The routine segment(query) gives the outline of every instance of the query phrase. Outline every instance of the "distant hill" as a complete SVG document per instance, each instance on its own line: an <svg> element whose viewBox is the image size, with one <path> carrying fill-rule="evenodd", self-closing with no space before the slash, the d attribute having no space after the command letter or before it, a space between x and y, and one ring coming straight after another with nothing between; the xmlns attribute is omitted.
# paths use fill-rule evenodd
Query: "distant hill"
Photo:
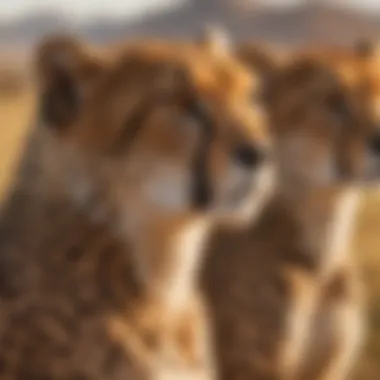
<svg viewBox="0 0 380 380"><path fill-rule="evenodd" d="M78 25L73 23L68 16L53 11L30 15L4 25L0 25L0 46L5 47L31 47L42 36L55 31L67 31L81 34L94 41L99 43L151 35L172 38L186 38L194 34L208 22L217 22L228 28L235 38L244 40L252 39L264 42L295 44L311 42L336 44L340 45L349 43L358 38L367 37L376 39L380 34L380 14L373 15L355 12L342 8L335 8L324 4L304 5L286 9L261 7L241 8L231 5L232 1L208 0L192 0L179 7L149 15L127 22L123 20L106 18L99 18L86 24Z"/></svg>

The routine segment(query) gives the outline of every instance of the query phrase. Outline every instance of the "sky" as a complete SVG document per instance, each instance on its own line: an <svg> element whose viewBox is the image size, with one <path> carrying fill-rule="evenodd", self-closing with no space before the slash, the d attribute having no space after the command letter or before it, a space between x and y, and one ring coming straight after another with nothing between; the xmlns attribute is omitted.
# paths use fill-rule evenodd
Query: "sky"
<svg viewBox="0 0 380 380"><path fill-rule="evenodd" d="M127 16L132 16L162 8L181 1L182 0L63 0L0 0L0 19L4 19L16 17L29 12L36 12L47 9L55 9L64 11L79 19L85 19L94 16L108 14L122 17Z"/></svg>
<svg viewBox="0 0 380 380"><path fill-rule="evenodd" d="M71 14L74 18L81 19L85 19L93 16L106 14L123 17L128 16L132 17L148 11L153 11L164 6L172 6L172 3L178 3L185 0L64 0L0 0L0 19L7 19L20 16L28 12L33 12L47 9L56 9L65 11ZM380 0L338 0L337 2L345 3L359 9L372 10L376 10L380 11ZM290 5L295 3L299 0L265 0L265 4L273 4Z"/></svg>

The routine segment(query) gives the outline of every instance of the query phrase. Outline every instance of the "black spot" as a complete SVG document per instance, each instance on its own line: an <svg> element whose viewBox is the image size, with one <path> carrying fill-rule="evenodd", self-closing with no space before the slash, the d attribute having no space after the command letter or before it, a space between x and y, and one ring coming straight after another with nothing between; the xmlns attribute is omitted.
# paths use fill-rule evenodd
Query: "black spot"
<svg viewBox="0 0 380 380"><path fill-rule="evenodd" d="M75 262L80 260L84 254L84 249L82 245L80 244L75 244L67 250L66 256L69 262Z"/></svg>
<svg viewBox="0 0 380 380"><path fill-rule="evenodd" d="M243 144L236 149L234 153L234 158L237 163L243 167L247 169L253 169L259 165L263 160L265 158L265 154L264 150L257 146L247 144Z"/></svg>

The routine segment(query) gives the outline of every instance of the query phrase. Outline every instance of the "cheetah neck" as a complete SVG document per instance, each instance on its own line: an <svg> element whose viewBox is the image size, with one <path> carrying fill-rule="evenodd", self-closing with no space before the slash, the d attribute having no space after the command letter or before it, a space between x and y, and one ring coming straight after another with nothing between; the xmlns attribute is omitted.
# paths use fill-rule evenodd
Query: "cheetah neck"
<svg viewBox="0 0 380 380"><path fill-rule="evenodd" d="M347 259L352 238L354 233L355 223L360 204L361 194L361 190L354 186L345 186L347 187L319 190L303 199L295 209L296 218L300 227L300 244L305 252L313 256L313 258L321 274L327 275L343 262Z"/></svg>
<svg viewBox="0 0 380 380"><path fill-rule="evenodd" d="M136 233L131 236L135 266L141 283L145 285L145 293L149 300L152 300L170 313L183 310L196 289L199 268L203 255L203 249L209 225L205 219L195 219L172 222L164 222L147 224Z"/></svg>

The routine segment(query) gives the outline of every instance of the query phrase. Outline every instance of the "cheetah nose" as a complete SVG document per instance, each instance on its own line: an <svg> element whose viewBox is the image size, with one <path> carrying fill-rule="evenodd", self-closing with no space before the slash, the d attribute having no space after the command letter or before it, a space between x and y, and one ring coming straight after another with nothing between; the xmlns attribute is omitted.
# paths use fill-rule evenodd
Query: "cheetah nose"
<svg viewBox="0 0 380 380"><path fill-rule="evenodd" d="M235 150L233 155L235 160L238 164L246 169L254 169L262 163L266 159L267 155L267 151L264 147L257 145L259 144L254 145L248 144L243 144Z"/></svg>

